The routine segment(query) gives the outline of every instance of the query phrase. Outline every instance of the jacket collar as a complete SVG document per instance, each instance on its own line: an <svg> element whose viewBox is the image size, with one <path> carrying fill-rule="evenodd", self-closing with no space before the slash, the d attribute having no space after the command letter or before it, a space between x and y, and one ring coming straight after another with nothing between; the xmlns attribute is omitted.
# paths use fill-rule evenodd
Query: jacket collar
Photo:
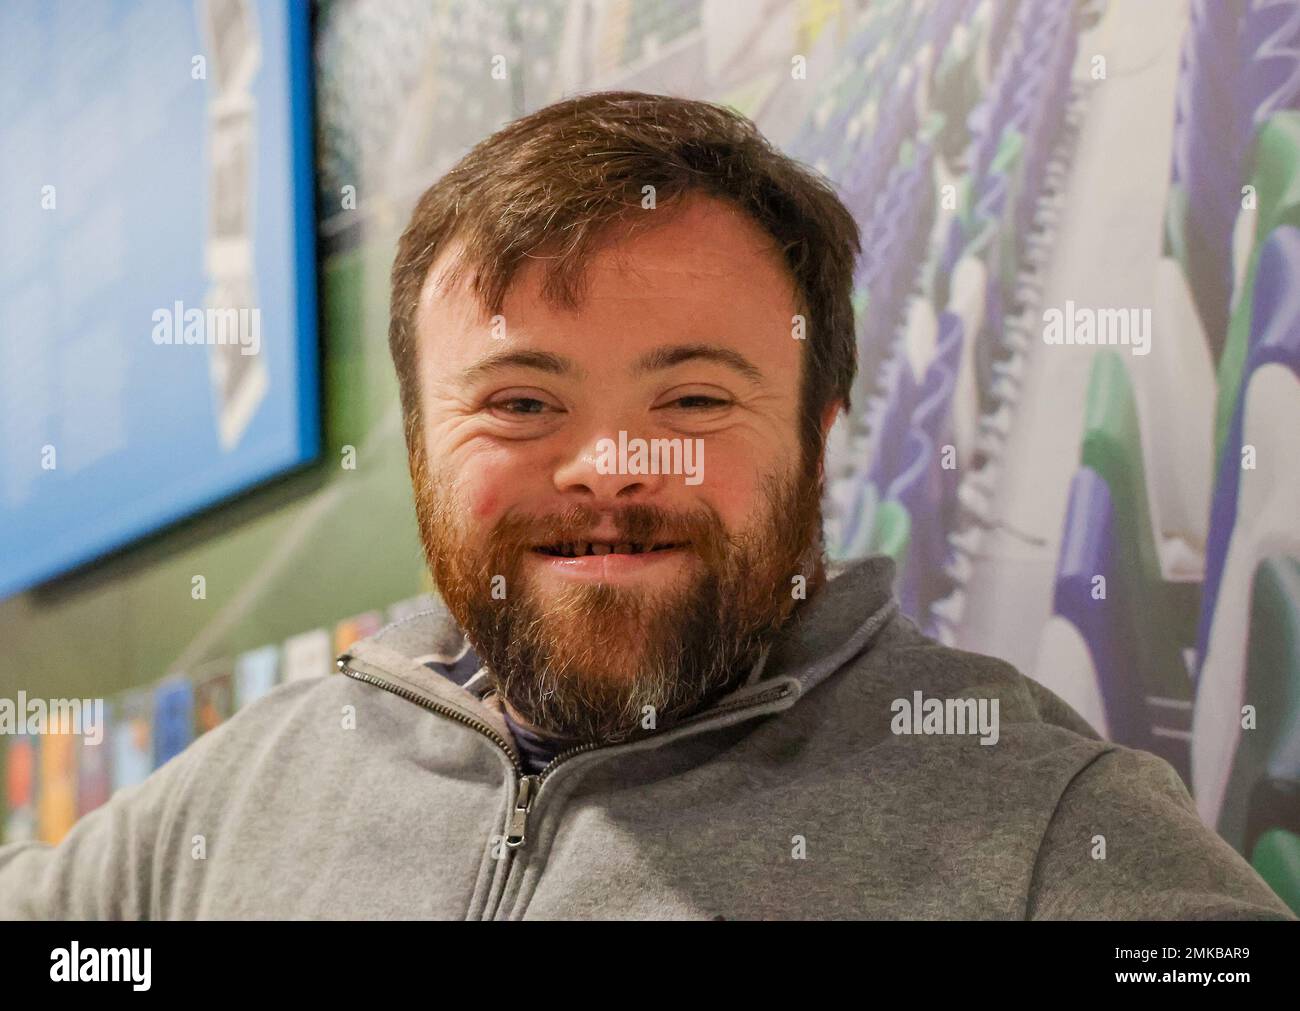
<svg viewBox="0 0 1300 1011"><path fill-rule="evenodd" d="M792 617L775 640L766 666L771 676L789 676L799 683L801 693L806 692L835 673L868 648L877 635L898 611L898 604L894 594L895 564L889 556L875 556L852 562L841 568L829 567L827 582Z"/></svg>
<svg viewBox="0 0 1300 1011"><path fill-rule="evenodd" d="M716 710L732 711L773 697L775 687L788 689L778 693L783 709L867 650L874 638L897 612L898 605L892 590L896 566L887 556L876 556L851 563L839 570L829 568L827 581L796 610L773 642L754 677L689 720L696 725ZM339 665L399 687L405 693L493 727L507 742L511 735L498 710L417 660L433 654L452 660L465 649L465 636L441 601L435 595L433 608L389 625L353 645L338 658Z"/></svg>

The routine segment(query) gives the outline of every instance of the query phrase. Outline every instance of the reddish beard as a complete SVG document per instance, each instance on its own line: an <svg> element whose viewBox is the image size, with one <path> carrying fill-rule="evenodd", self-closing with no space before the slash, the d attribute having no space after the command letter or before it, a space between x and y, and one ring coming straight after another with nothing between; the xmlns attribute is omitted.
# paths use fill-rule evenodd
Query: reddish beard
<svg viewBox="0 0 1300 1011"><path fill-rule="evenodd" d="M686 543L684 571L672 585L653 590L601 583L538 587L528 573L534 547L577 540L601 522L602 514L583 505L540 517L507 512L484 538L460 520L469 513L454 501L452 480L429 472L420 453L411 462L419 526L426 557L441 597L485 665L495 688L517 716L545 733L579 742L613 743L642 730L662 730L738 685L805 595L794 592L801 581L811 593L822 573L820 483L816 466L782 478L770 474L763 486L764 515L748 528L731 534L708 503L678 514L640 503L607 515L625 542Z"/></svg>

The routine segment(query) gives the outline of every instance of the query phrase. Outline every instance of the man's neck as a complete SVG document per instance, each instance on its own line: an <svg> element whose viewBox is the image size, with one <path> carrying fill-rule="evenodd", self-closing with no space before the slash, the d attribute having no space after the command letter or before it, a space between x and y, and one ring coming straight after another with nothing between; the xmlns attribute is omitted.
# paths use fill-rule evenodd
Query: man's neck
<svg viewBox="0 0 1300 1011"><path fill-rule="evenodd" d="M537 727L520 716L507 700L493 691L488 700L501 706L511 722L529 733L542 738L558 738L553 732Z"/></svg>

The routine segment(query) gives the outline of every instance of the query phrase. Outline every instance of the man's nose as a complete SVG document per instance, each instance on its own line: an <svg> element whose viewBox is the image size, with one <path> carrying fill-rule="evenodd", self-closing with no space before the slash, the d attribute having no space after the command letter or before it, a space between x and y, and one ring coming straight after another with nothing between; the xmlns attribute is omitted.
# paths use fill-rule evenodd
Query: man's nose
<svg viewBox="0 0 1300 1011"><path fill-rule="evenodd" d="M638 500L654 496L661 488L666 478L664 474L640 473L649 468L638 466L634 455L635 437L624 430L608 430L584 438L557 468L554 475L556 490L567 496L578 496L590 505Z"/></svg>

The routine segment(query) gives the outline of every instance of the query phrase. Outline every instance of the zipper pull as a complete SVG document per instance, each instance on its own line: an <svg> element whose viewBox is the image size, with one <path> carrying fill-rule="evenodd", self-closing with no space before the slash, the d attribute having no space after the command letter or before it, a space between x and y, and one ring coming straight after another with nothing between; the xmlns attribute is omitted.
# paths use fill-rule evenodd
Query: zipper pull
<svg viewBox="0 0 1300 1011"><path fill-rule="evenodd" d="M524 845L527 818L539 776L527 775L520 778L517 799L507 829L505 842L507 847L513 849Z"/></svg>

